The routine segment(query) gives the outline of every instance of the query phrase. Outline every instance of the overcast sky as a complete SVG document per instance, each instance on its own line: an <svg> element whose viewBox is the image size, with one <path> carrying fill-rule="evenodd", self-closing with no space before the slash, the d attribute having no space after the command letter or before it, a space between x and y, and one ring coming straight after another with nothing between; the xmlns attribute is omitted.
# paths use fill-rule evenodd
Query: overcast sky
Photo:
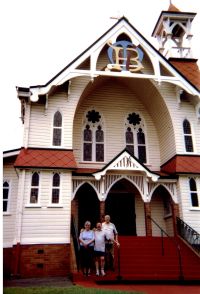
<svg viewBox="0 0 200 294"><path fill-rule="evenodd" d="M2 103L1 112L2 139L1 147L3 151L18 148L23 145L22 138L23 127L20 118L20 103L17 97L16 90L16 86L27 87L40 84L45 84L71 61L81 53L114 24L116 20L111 19L112 16L120 16L124 15L137 30L157 48L157 41L151 35L158 18L162 10L168 10L170 0L55 0L2 0L1 5L1 15L0 19L1 29L1 46L3 50L1 54L2 59L1 63L2 79L1 99ZM193 22L193 32L194 58L200 58L200 0L171 0L176 7L185 12L196 12L198 13Z"/></svg>

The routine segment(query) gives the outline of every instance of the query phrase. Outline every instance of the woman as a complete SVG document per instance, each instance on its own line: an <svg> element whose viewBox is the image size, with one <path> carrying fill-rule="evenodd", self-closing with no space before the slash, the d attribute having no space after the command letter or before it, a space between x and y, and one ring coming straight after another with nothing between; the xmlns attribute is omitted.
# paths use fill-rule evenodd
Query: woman
<svg viewBox="0 0 200 294"><path fill-rule="evenodd" d="M96 275L99 276L100 274L100 269L101 271L101 275L104 276L105 276L104 268L105 260L105 244L106 236L104 232L102 230L102 226L100 222L99 221L96 225L96 228L94 232L95 243L94 250L95 259Z"/></svg>
<svg viewBox="0 0 200 294"><path fill-rule="evenodd" d="M94 247L94 234L93 230L89 229L91 228L91 223L88 221L86 221L84 225L84 229L81 230L79 238L80 246L81 259L83 274L87 276L89 276L92 263Z"/></svg>

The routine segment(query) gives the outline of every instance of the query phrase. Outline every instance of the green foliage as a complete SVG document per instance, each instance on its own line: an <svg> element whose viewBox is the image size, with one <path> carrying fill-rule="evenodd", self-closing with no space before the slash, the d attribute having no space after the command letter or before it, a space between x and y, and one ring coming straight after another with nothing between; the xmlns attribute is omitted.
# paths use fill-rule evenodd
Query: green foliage
<svg viewBox="0 0 200 294"><path fill-rule="evenodd" d="M3 294L7 294L127 294L127 291L114 290L110 290L93 288L87 288L79 286L72 286L70 287L33 287L35 288L27 287L22 288L20 287L4 288ZM129 292L129 294L139 294L139 292Z"/></svg>

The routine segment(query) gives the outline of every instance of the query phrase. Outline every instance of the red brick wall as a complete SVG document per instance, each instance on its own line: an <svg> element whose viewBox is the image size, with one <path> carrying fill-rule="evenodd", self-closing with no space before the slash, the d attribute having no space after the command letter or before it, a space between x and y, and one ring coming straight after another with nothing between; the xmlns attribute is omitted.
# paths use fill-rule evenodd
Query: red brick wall
<svg viewBox="0 0 200 294"><path fill-rule="evenodd" d="M9 278L11 273L11 269L12 255L12 250L14 249L10 248L3 248L3 278Z"/></svg>
<svg viewBox="0 0 200 294"><path fill-rule="evenodd" d="M20 245L19 266L13 265L9 267L9 259L5 258L5 268L7 273L9 273L8 268L11 271L10 274L20 275L18 276L22 278L37 277L65 276L70 273L70 244L47 244L43 245ZM13 246L12 252L13 260L17 260L14 255L17 253ZM14 272L13 268L18 268L18 273ZM9 255L9 252L5 253L5 254Z"/></svg>

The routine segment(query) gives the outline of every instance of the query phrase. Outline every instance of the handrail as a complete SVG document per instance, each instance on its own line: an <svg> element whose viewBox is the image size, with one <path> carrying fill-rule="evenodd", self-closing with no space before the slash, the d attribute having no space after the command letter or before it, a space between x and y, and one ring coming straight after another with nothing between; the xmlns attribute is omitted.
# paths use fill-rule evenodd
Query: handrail
<svg viewBox="0 0 200 294"><path fill-rule="evenodd" d="M191 227L188 224L178 217L177 218L177 229L178 233L189 245L190 246L194 249L197 254L200 254L200 234Z"/></svg>
<svg viewBox="0 0 200 294"><path fill-rule="evenodd" d="M161 232L162 242L162 255L164 255L164 248L163 237L163 233L175 244L177 251L178 255L179 267L179 280L184 280L184 277L182 268L182 264L181 251L179 243L178 245L177 242L173 239L171 239L171 238L165 230L164 231L162 227L160 227L160 225L150 216L147 217L150 218L153 223L159 228Z"/></svg>
<svg viewBox="0 0 200 294"><path fill-rule="evenodd" d="M121 272L120 257L120 247L117 247L117 251L118 261L118 274L116 278L118 279L116 280L122 280Z"/></svg>
<svg viewBox="0 0 200 294"><path fill-rule="evenodd" d="M75 253L77 266L77 270L79 271L79 256L80 246L78 233L78 229L77 229L73 215L71 217L71 233L73 240Z"/></svg>

